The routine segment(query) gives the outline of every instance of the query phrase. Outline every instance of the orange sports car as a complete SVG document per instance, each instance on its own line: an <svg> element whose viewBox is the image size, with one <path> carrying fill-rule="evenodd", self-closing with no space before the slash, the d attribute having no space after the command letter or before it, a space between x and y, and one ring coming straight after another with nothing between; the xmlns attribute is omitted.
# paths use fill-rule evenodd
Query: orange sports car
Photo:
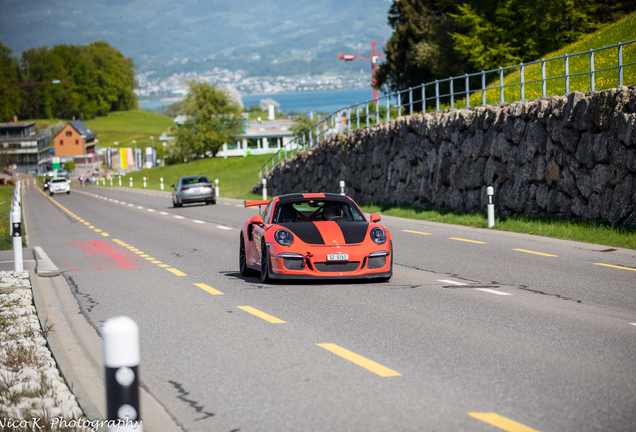
<svg viewBox="0 0 636 432"><path fill-rule="evenodd" d="M393 255L391 235L388 230L377 223L381 218L376 214L371 214L368 221L353 199L346 196L326 193L299 193L278 196L270 200L245 201L245 207L264 206L264 211L245 222L240 235L239 263L241 276L247 276L257 271L264 283L272 279L301 279L372 278L388 280L392 275Z"/></svg>

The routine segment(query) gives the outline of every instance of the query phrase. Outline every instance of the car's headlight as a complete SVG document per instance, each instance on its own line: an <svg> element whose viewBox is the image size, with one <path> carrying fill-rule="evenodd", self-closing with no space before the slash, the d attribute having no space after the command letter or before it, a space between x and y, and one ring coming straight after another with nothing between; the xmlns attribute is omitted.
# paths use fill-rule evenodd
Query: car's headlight
<svg viewBox="0 0 636 432"><path fill-rule="evenodd" d="M387 238L386 234L383 229L377 227L372 229L370 235L372 240L378 245L383 244L386 242Z"/></svg>
<svg viewBox="0 0 636 432"><path fill-rule="evenodd" d="M281 245L285 246L289 246L293 243L294 239L293 235L288 231L283 229L279 229L275 234L274 236L276 241Z"/></svg>

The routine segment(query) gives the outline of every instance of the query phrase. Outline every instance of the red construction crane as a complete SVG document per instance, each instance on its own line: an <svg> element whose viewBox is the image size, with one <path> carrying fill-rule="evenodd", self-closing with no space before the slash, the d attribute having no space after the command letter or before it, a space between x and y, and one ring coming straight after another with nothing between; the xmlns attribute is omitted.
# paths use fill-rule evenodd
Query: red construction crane
<svg viewBox="0 0 636 432"><path fill-rule="evenodd" d="M378 62L378 58L385 58L385 53L378 53L376 47L376 41L371 41L371 56L356 56L356 54L366 48L369 44L365 45L362 49L358 50L355 54L345 54L339 53L338 58L342 60L349 61L360 59L371 59L371 70L372 86L374 86L376 83L375 75L379 67ZM379 99L379 90L372 87L372 99L375 100Z"/></svg>

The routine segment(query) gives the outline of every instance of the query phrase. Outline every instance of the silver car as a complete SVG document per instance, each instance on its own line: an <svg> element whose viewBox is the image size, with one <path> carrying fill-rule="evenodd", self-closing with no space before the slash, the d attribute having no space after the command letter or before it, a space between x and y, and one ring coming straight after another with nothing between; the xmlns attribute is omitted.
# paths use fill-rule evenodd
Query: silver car
<svg viewBox="0 0 636 432"><path fill-rule="evenodd" d="M189 176L180 178L176 186L171 184L173 190L172 195L172 199L173 207L181 207L184 203L203 202L207 204L216 204L215 190L213 184L204 176L199 175L195 176Z"/></svg>

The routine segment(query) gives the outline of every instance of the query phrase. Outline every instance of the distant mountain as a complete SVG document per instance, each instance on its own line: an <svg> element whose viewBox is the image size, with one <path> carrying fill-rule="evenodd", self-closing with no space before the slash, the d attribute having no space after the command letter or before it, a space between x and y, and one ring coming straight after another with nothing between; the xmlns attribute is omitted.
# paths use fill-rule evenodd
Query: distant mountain
<svg viewBox="0 0 636 432"><path fill-rule="evenodd" d="M338 51L353 53L372 40L385 41L392 35L386 19L391 0L291 0L285 1L257 0L0 0L0 41L13 50L18 58L25 49L60 44L85 44L102 39L133 59L141 72L153 70L162 75L182 71L211 69L216 66L232 69L244 69L253 75L287 75L299 73L319 73L369 69L371 65L361 61L345 62L337 59Z"/></svg>

